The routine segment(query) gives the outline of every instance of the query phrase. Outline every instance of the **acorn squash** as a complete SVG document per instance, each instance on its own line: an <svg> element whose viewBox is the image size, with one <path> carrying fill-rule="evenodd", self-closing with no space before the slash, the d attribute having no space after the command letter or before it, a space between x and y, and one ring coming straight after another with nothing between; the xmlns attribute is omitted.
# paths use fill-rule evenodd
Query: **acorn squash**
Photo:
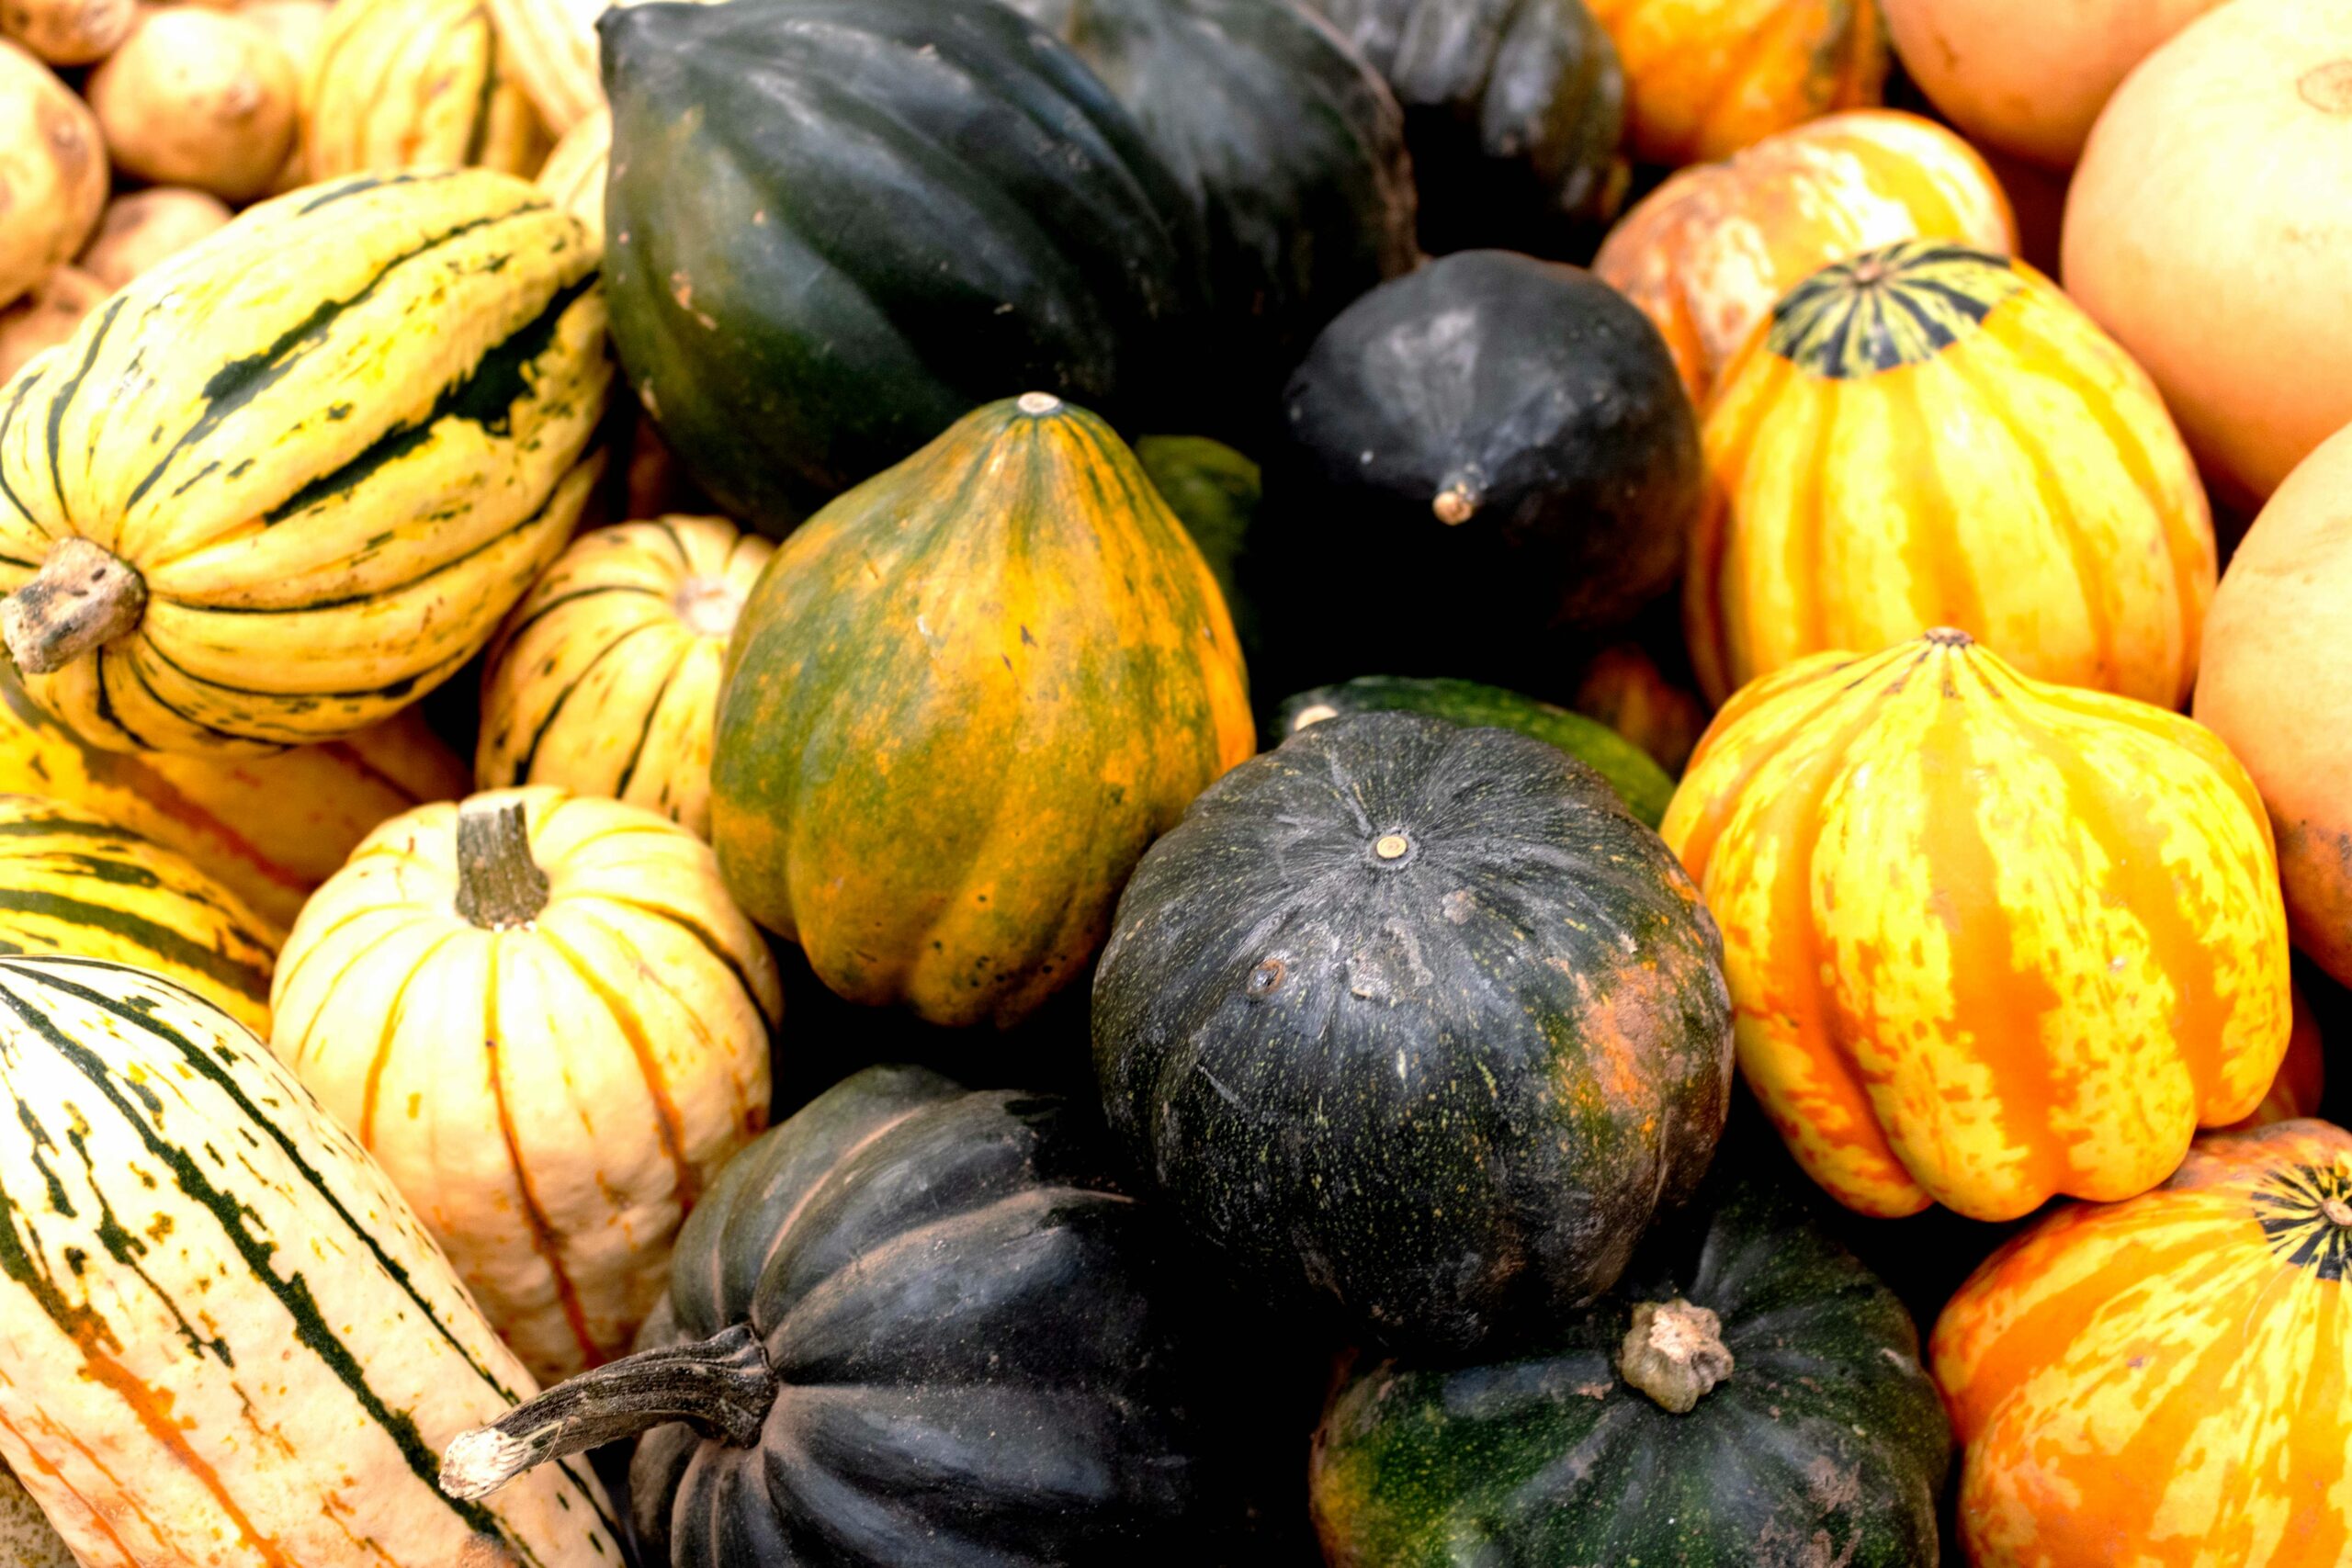
<svg viewBox="0 0 2352 1568"><path fill-rule="evenodd" d="M1619 151L1624 119L1624 82L1615 48L1582 0L1311 0L1384 76L1406 112L1406 132L1419 193L1419 233L1421 248L1432 254L1490 246L1558 254L1574 250L1591 230L1613 217L1631 174Z"/></svg>
<svg viewBox="0 0 2352 1568"><path fill-rule="evenodd" d="M485 0L344 0L333 9L306 91L300 145L309 180L315 181L373 170L475 166L531 177L546 156L550 141L529 100L517 85Z"/></svg>
<svg viewBox="0 0 2352 1568"><path fill-rule="evenodd" d="M1716 703L1747 682L1831 648L1872 651L1933 625L1950 625L1984 639L2029 675L2176 706L2190 693L2217 553L2205 490L2160 397L2138 367L2047 279L2018 261L1944 243L1903 242L1822 269L1790 291L1719 379L1705 419L1704 444L1713 482L1692 537L1685 597L1685 630L1701 688Z"/></svg>
<svg viewBox="0 0 2352 1568"><path fill-rule="evenodd" d="M709 849L687 831L645 809L539 786L428 806L381 826L313 897L286 942L274 990L276 1053L384 1167L505 1339L539 1377L555 1377L618 1356L661 1294L677 1224L728 1157L767 1124L769 1029L782 1009L775 969L758 934L725 897Z"/></svg>
<svg viewBox="0 0 2352 1568"><path fill-rule="evenodd" d="M90 1568L263 1563L316 1568L435 1568L518 1562L528 1568L618 1568L619 1531L600 1484L583 1462L549 1470L489 1505L457 1497L436 1483L443 1444L537 1392L382 1171L242 1025L175 984L108 961L60 957L0 957L0 1046L13 1110L0 1120L0 1211L7 1215L0 1273L0 1337L10 1352L0 1391L0 1456Z"/></svg>
<svg viewBox="0 0 2352 1568"><path fill-rule="evenodd" d="M1724 1122L1732 1072L1729 1014L1716 931L1689 878L1595 773L1554 747L1506 729L1467 729L1418 713L1368 713L1314 724L1213 784L1141 862L1123 897L1094 984L1093 1051L1107 1118L1167 1206L1271 1303L1318 1310L1383 1344L1457 1351L1539 1327L1614 1283L1650 1217L1696 1189Z"/></svg>
<svg viewBox="0 0 2352 1568"><path fill-rule="evenodd" d="M2344 1353L2352 1321L2352 1135L2322 1121L2291 1121L2249 1132L2203 1136L2163 1187L2120 1203L2068 1205L2041 1220L1984 1263L1946 1308L1932 1335L1931 1360L1964 1450L1958 1511L1962 1540L1979 1568L2106 1568L2124 1559L2177 1568L2331 1568L2352 1558L2352 1500L2340 1483L2352 1448L2352 1371Z"/></svg>
<svg viewBox="0 0 2352 1568"><path fill-rule="evenodd" d="M1275 744L1309 726L1348 714L1393 711L1419 712L1467 727L1492 727L1516 730L1558 748L1597 771L1644 825L1656 829L1674 792L1673 783L1641 748L1608 727L1581 715L1502 688L1457 679L1368 676L1294 694L1281 705L1274 722Z"/></svg>
<svg viewBox="0 0 2352 1568"><path fill-rule="evenodd" d="M614 128L605 259L615 337L628 378L686 470L737 520L779 536L823 502L907 457L983 400L1043 388L1121 417L1155 406L1191 407L1177 360L1205 352L1203 241L1191 197L1142 130L1074 54L997 0L740 0L718 6L647 6L608 12L601 25Z"/></svg>
<svg viewBox="0 0 2352 1568"><path fill-rule="evenodd" d="M1206 784L1250 752L1254 738L1236 636L1210 569L1123 444L1094 415L1035 392L976 410L917 455L832 502L782 546L754 589L729 649L712 773L712 834L729 888L755 919L798 942L825 985L854 1001L905 1004L932 1023L1012 1025L1085 972L1135 861Z"/></svg>
<svg viewBox="0 0 2352 1568"><path fill-rule="evenodd" d="M1205 1422L1215 1375L1161 1228L1112 1181L1087 1120L1052 1095L971 1093L921 1067L873 1067L842 1081L735 1158L682 1235L664 1308L639 1355L566 1382L449 1449L444 1474L454 1492L471 1496L548 1458L639 1434L630 1469L632 1519L647 1562L686 1568L822 1562L830 1568L1041 1568L1116 1562L1170 1567L1225 1560L1203 1550L1221 1526L1212 1478L1232 1437Z"/></svg>
<svg viewBox="0 0 2352 1568"><path fill-rule="evenodd" d="M0 393L0 631L33 699L94 745L128 751L253 750L340 737L379 721L457 671L567 538L597 470L579 461L602 413L608 372L594 254L575 224L519 179L484 170L359 175L275 198L135 280Z"/></svg>
<svg viewBox="0 0 2352 1568"><path fill-rule="evenodd" d="M1254 660L1261 638L1254 609L1241 590L1252 534L1262 500L1262 473L1259 465L1234 448L1204 436L1145 436L1136 441L1133 452L1155 488L1197 545L1223 592L1244 654Z"/></svg>
<svg viewBox="0 0 2352 1568"><path fill-rule="evenodd" d="M1937 1504L1951 1458L1951 1433L1907 1312L1883 1282L1817 1228L1777 1184L1752 1177L1708 1183L1713 1202L1660 1228L1619 1286L1596 1305L1549 1327L1539 1353L1458 1367L1389 1361L1360 1370L1336 1392L1314 1445L1309 1494L1329 1562L1335 1568L1454 1568L1471 1562L1521 1565L1714 1564L1749 1568L1933 1568L1938 1561Z"/></svg>
<svg viewBox="0 0 2352 1568"><path fill-rule="evenodd" d="M1876 654L1822 653L1747 686L1723 709L1695 754L1660 831L1698 881L1722 927L1744 1075L1806 1171L1843 1203L1873 1216L1903 1216L1939 1201L1975 1220L2014 1220L2060 1193L2111 1201L2146 1190L2176 1168L2197 1127L2226 1124L2255 1110L2277 1073L2290 1033L2290 953L2268 827L2250 779L2211 732L2166 708L2026 678L1958 630L1939 629Z"/></svg>

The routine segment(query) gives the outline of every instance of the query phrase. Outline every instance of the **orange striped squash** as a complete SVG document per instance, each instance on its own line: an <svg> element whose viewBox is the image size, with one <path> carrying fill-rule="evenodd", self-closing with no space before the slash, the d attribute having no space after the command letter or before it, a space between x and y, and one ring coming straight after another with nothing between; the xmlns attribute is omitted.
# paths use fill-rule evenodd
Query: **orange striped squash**
<svg viewBox="0 0 2352 1568"><path fill-rule="evenodd" d="M1591 0L1590 8L1618 48L1626 81L1628 147L1640 162L1677 165L1723 158L1779 131L1829 112L1878 104L1889 62L1889 39L1876 0Z"/></svg>
<svg viewBox="0 0 2352 1568"><path fill-rule="evenodd" d="M1939 239L2007 254L2018 248L2015 220L1999 182L1972 147L1941 126L1899 110L1861 109L1830 116L1767 138L1723 161L1680 170L1638 204L1608 235L1592 265L1596 274L1628 296L1660 328L1694 400L1702 404L1717 376L1782 294L1822 266L1906 238Z"/></svg>
<svg viewBox="0 0 2352 1568"><path fill-rule="evenodd" d="M1685 625L1695 670L1710 699L1825 649L1877 649L1932 624L1958 626L1999 648L2029 675L2177 706L2193 686L2201 626L2216 584L2215 542L2204 491L2184 445L2146 375L2048 280L2020 262L1951 244L1912 240L1822 269L1786 295L1720 379L1702 433L1711 480L1686 567Z"/></svg>
<svg viewBox="0 0 2352 1568"><path fill-rule="evenodd" d="M273 989L274 1050L379 1161L443 1247L496 1328L543 1382L619 1355L666 1287L669 1256L684 1213L728 1156L764 1128L769 1100L768 1032L782 1006L777 975L762 938L722 891L712 851L685 829L639 807L536 786L426 807L383 825L310 902L282 951Z"/></svg>
<svg viewBox="0 0 2352 1568"><path fill-rule="evenodd" d="M2064 1207L1988 1258L1947 1306L1932 1337L1932 1367L1964 1448L1959 1513L1962 1540L1978 1568L2337 1568L2352 1560L2352 1135L2324 1122L2304 1120L2203 1138L2162 1188L2122 1202Z"/></svg>
<svg viewBox="0 0 2352 1568"><path fill-rule="evenodd" d="M1871 656L1823 653L1747 687L1724 708L1702 741L1660 829L1697 881L1723 932L1739 1059L1749 1082L1806 1171L1843 1203L1871 1215L1902 1216L1938 1201L1978 1220L2011 1220L2059 1193L2111 1201L2146 1190L2175 1169L2197 1128L2236 1122L2261 1102L2286 1052L2290 1026L2289 947L2269 828L2249 778L2215 737L2182 716L2149 705L2027 679L1962 633L1943 628Z"/></svg>

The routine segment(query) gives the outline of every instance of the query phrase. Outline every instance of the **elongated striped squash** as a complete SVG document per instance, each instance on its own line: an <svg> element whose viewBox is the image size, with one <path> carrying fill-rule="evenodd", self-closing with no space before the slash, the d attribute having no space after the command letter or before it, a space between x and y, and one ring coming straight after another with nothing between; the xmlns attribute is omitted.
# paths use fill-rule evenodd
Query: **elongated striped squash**
<svg viewBox="0 0 2352 1568"><path fill-rule="evenodd" d="M556 206L577 219L601 251L604 243L605 197L609 172L612 140L612 122L609 110L601 106L559 138L539 170L536 183Z"/></svg>
<svg viewBox="0 0 2352 1568"><path fill-rule="evenodd" d="M42 795L79 805L192 861L280 931L291 924L307 897L379 823L425 802L463 795L470 774L413 708L342 740L300 747L266 756L126 754L94 747L34 705L0 659L0 792Z"/></svg>
<svg viewBox="0 0 2352 1568"><path fill-rule="evenodd" d="M0 630L34 700L96 746L126 750L249 750L341 737L379 720L454 673L491 636L501 616L563 544L594 480L597 459L580 463L602 412L609 376L595 253L575 221L514 176L469 170L357 176L279 197L132 282L0 391Z"/></svg>
<svg viewBox="0 0 2352 1568"><path fill-rule="evenodd" d="M548 127L560 138L606 104L599 72L598 19L614 6L638 4L640 0L488 0L514 72Z"/></svg>
<svg viewBox="0 0 2352 1568"><path fill-rule="evenodd" d="M708 837L710 766L723 661L737 618L774 546L720 518L667 516L595 530L576 541L514 609L491 649L485 677L476 779L483 789L544 783L642 805Z"/></svg>
<svg viewBox="0 0 2352 1568"><path fill-rule="evenodd" d="M310 79L302 146L310 180L323 180L355 173L416 167L483 167L530 178L546 156L550 141L530 100L516 83L483 0L344 0L334 9Z"/></svg>
<svg viewBox="0 0 2352 1568"><path fill-rule="evenodd" d="M258 1033L267 1033L269 982L281 933L270 929L230 892L182 857L84 809L37 796L0 795L0 953L57 953L110 959L163 976L190 989Z"/></svg>
<svg viewBox="0 0 2352 1568"><path fill-rule="evenodd" d="M387 1168L507 1341L540 1377L570 1373L621 1354L665 1288L672 1247L686 1210L729 1155L764 1128L769 1106L768 1031L783 1006L777 976L761 936L728 899L708 845L647 809L539 786L427 807L382 826L307 905L282 953L275 993L275 1050Z"/></svg>
<svg viewBox="0 0 2352 1568"><path fill-rule="evenodd" d="M1870 656L1825 652L1746 687L1723 709L1698 748L1659 831L1696 879L1722 931L1741 1070L1808 1174L1849 1207L1894 1217L1939 1202L1976 1220L2014 1220L2058 1193L2110 1201L2145 1191L2175 1170L2199 1126L2222 1126L2256 1111L2281 1064L2292 1028L2289 943L2269 825L2250 779L2213 734L2165 707L2026 678L1960 631L1941 628Z"/></svg>
<svg viewBox="0 0 2352 1568"><path fill-rule="evenodd" d="M486 1504L453 1501L436 1484L441 1445L537 1391L528 1374L492 1334L385 1174L244 1028L171 983L101 959L0 957L0 1453L87 1568L586 1568L620 1562L608 1504L594 1476L578 1464L545 1469Z"/></svg>

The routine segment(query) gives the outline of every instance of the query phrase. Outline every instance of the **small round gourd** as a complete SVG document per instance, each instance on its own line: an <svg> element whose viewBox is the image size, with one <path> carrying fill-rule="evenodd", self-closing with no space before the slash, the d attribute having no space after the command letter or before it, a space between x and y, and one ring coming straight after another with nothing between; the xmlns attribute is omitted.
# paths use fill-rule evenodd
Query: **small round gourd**
<svg viewBox="0 0 2352 1568"><path fill-rule="evenodd" d="M548 152L548 138L527 96L514 79L511 62L495 31L486 0L345 0L334 8L308 82L302 142L309 180L375 170L476 166L531 177Z"/></svg>
<svg viewBox="0 0 2352 1568"><path fill-rule="evenodd" d="M137 22L138 0L0 0L0 34L12 39L51 65L62 67L85 65L102 59L122 41Z"/></svg>
<svg viewBox="0 0 2352 1568"><path fill-rule="evenodd" d="M783 1005L774 964L757 933L727 898L707 845L643 808L540 786L424 807L378 828L306 906L280 955L272 1048L375 1156L435 1235L500 1333L543 1381L618 1356L662 1293L679 1224L727 1158L765 1126L769 1090L768 1034Z"/></svg>
<svg viewBox="0 0 2352 1568"><path fill-rule="evenodd" d="M107 161L99 126L85 105L38 59L15 43L0 38L0 308L18 299L79 251L106 203L109 182Z"/></svg>
<svg viewBox="0 0 2352 1568"><path fill-rule="evenodd" d="M1833 111L1877 105L1889 61L1884 22L1875 0L1593 0L1592 8L1615 42L1627 79L1627 147L1637 161L1671 166L1721 159L1781 130Z"/></svg>
<svg viewBox="0 0 2352 1568"><path fill-rule="evenodd" d="M285 51L268 33L237 16L189 4L146 8L128 38L92 73L85 90L113 160L123 170L153 183L195 186L234 204L249 201L266 192L295 145L300 118L300 79Z"/></svg>
<svg viewBox="0 0 2352 1568"><path fill-rule="evenodd" d="M102 211L97 227L77 265L107 292L119 290L142 273L229 224L232 216L227 206L209 193L181 186L155 186L114 197Z"/></svg>
<svg viewBox="0 0 2352 1568"><path fill-rule="evenodd" d="M488 653L476 771L482 788L541 783L644 805L705 837L709 833L709 775L723 662L739 615L775 547L719 518L673 516L598 529L576 540L516 606Z"/></svg>

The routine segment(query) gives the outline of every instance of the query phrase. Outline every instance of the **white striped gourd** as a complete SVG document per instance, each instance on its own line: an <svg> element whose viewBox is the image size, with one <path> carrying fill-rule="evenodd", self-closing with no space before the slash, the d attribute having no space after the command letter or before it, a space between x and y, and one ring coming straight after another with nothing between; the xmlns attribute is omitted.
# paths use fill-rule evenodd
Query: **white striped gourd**
<svg viewBox="0 0 2352 1568"><path fill-rule="evenodd" d="M527 177L536 174L548 149L548 138L500 45L485 0L343 0L334 10L310 80L303 139L309 178L322 180L365 171L418 167L485 167Z"/></svg>
<svg viewBox="0 0 2352 1568"><path fill-rule="evenodd" d="M485 675L477 778L483 788L544 783L646 806L707 838L709 830L709 772L724 656L738 614L775 547L719 518L669 516L599 529L578 538L515 608L492 648Z"/></svg>
<svg viewBox="0 0 2352 1568"><path fill-rule="evenodd" d="M276 1051L382 1164L442 1245L492 1323L539 1377L568 1373L621 1354L667 1286L669 1257L685 1210L728 1156L764 1128L769 1100L768 1028L782 1008L777 975L761 936L726 897L708 845L644 808L541 786L424 807L382 826L310 902L283 949L274 997Z"/></svg>
<svg viewBox="0 0 2352 1568"><path fill-rule="evenodd" d="M242 1025L169 982L99 959L0 957L0 1089L14 1103L0 1127L0 1452L86 1568L593 1568L619 1562L609 1506L594 1476L578 1464L540 1472L486 1504L454 1501L436 1483L442 1445L536 1392L528 1374L497 1339L384 1174Z"/></svg>
<svg viewBox="0 0 2352 1568"><path fill-rule="evenodd" d="M594 252L577 225L525 182L492 171L469 170L356 176L274 198L131 283L0 391L0 629L35 701L97 746L130 751L246 750L337 738L384 718L459 669L569 536L600 461L580 462L602 412L610 375Z"/></svg>

